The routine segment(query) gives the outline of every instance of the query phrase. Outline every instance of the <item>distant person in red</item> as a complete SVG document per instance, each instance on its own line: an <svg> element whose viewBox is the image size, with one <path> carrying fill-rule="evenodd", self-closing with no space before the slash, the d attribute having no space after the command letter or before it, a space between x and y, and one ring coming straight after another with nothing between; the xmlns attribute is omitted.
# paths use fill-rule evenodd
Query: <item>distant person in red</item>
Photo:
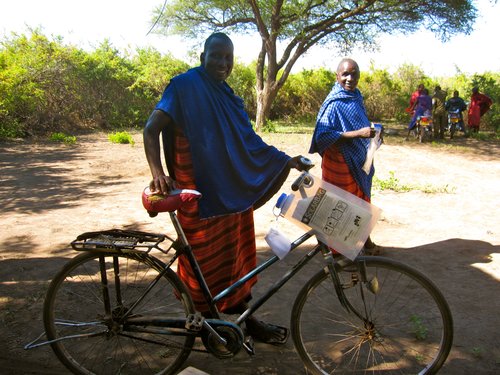
<svg viewBox="0 0 500 375"><path fill-rule="evenodd" d="M418 98L422 93L424 89L425 88L423 84L419 84L416 91L411 94L411 95L409 106L404 110L411 115L415 114L414 113L415 104Z"/></svg>
<svg viewBox="0 0 500 375"><path fill-rule="evenodd" d="M468 125L471 131L476 133L479 131L480 121L481 117L490 109L493 103L492 99L486 95L479 92L478 87L474 87L472 90L471 100L468 112Z"/></svg>

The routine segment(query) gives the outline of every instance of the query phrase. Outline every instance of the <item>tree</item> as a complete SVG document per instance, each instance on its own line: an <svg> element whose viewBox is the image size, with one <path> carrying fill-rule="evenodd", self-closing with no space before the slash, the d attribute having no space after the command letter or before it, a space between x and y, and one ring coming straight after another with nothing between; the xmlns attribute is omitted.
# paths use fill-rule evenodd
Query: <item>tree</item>
<svg viewBox="0 0 500 375"><path fill-rule="evenodd" d="M335 1L317 0L204 0L173 0L168 3L163 10L157 9L159 32L167 34L174 33L194 38L209 31L224 30L231 32L258 32L261 39L261 45L257 55L256 74L257 106L256 124L258 129L264 124L279 90L284 85L296 61L313 46L319 44L328 44L344 52L351 50L355 46L370 48L376 47L376 37L382 33L410 33L422 27L432 31L444 41L456 33L470 33L477 14L472 0L339 0Z"/></svg>

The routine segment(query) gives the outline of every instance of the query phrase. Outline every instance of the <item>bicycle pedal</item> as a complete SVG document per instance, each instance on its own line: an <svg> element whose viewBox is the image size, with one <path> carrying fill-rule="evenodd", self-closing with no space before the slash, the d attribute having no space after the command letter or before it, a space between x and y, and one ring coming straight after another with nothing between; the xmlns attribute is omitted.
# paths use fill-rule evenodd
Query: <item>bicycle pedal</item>
<svg viewBox="0 0 500 375"><path fill-rule="evenodd" d="M244 342L243 341L243 346L247 353L252 356L255 355L254 345L254 341L252 337L250 336L246 336Z"/></svg>
<svg viewBox="0 0 500 375"><path fill-rule="evenodd" d="M202 329L203 325L204 319L202 315L198 313L194 314L189 314L186 319L185 328L189 330L195 331L199 331Z"/></svg>

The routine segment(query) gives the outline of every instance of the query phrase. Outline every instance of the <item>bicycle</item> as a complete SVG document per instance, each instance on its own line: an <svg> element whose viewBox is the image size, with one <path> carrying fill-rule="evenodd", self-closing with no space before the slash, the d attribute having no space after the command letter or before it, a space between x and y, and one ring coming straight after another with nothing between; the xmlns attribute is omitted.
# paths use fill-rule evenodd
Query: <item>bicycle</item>
<svg viewBox="0 0 500 375"><path fill-rule="evenodd" d="M243 349L251 355L253 348L243 329L244 322L318 254L323 255L322 268L299 290L291 311L290 330L296 350L308 372L315 374L326 374L356 371L373 373L386 372L433 374L439 370L448 356L453 341L453 325L451 312L442 294L428 278L415 269L394 260L373 256L359 256L353 261L340 255L333 255L327 245L319 241L241 315L234 321L223 319L215 304L244 283L279 261L278 256L271 256L247 275L217 295L211 295L174 211L184 203L180 200L168 210L177 235L176 239L164 234L155 234L137 231L114 230L83 233L72 243L72 247L81 253L69 261L52 280L44 302L43 317L47 341L30 347L50 344L58 359L75 374L175 374L188 358L196 339L200 338L206 350L218 358L230 358ZM188 257L214 318L206 319L196 312L188 290L175 272L175 261L180 256ZM310 165L291 186L298 190L310 188L312 176L308 172ZM293 252L315 234L311 229L291 243ZM160 246L165 241L169 246Z"/></svg>

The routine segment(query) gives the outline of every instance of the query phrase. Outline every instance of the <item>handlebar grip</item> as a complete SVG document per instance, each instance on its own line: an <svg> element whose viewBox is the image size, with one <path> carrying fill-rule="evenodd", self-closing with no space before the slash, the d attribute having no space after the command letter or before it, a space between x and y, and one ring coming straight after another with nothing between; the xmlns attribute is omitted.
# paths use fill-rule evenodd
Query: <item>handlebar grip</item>
<svg viewBox="0 0 500 375"><path fill-rule="evenodd" d="M305 157L300 157L298 161L298 162L300 166L301 170L308 171L312 168L314 167L314 166L313 162L309 159Z"/></svg>

